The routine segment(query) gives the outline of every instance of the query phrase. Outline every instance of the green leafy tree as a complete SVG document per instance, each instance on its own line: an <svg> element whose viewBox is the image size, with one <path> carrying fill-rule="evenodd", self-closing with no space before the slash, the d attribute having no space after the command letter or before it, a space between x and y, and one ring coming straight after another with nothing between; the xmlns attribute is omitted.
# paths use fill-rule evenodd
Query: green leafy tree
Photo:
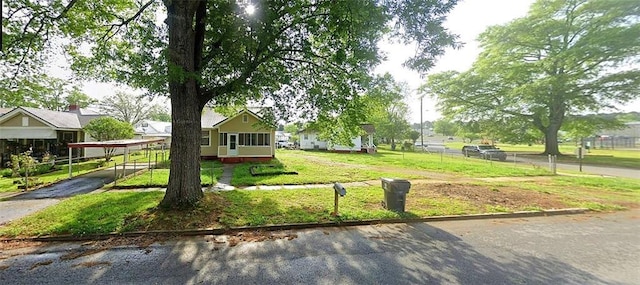
<svg viewBox="0 0 640 285"><path fill-rule="evenodd" d="M90 136L97 141L103 141L127 139L133 138L134 134L134 130L131 124L116 119L111 117L100 117L89 122L83 129ZM104 147L105 161L109 162L115 152L115 148Z"/></svg>
<svg viewBox="0 0 640 285"><path fill-rule="evenodd" d="M124 83L134 88L144 88L149 94L167 95L171 98L172 130L172 156L169 183L162 205L171 207L192 206L202 197L200 182L200 116L205 105L245 105L249 102L273 102L279 118L300 116L340 130L338 135L347 132L354 134L359 131L358 125L365 116L360 94L372 68L384 57L378 49L378 42L385 37L414 45L416 53L406 62L407 66L424 73L432 66L435 58L448 46L457 46L455 37L442 27L446 14L458 1L432 0L381 1L376 0L300 1L259 1L248 14L249 1L209 0L134 1L130 0L64 1L8 0L5 5L3 26L8 45L7 61L11 66L10 73L17 74L27 66L38 66L44 57L30 57L31 52L46 55L48 50L47 39L56 36L68 38L70 43L63 48L74 60L72 66L77 75L89 78ZM155 18L162 10L166 15L162 23Z"/></svg>
<svg viewBox="0 0 640 285"><path fill-rule="evenodd" d="M557 139L559 130L563 127L568 116L594 112L638 98L640 89L640 71L637 62L640 51L640 6L636 1L585 0L539 0L532 5L527 16L504 25L491 27L480 36L482 52L470 70L462 73L446 72L430 76L426 86L437 95L441 112L461 121L473 120L493 120L499 122L501 136L508 136L512 130L532 128L543 134L545 141L545 154L559 154Z"/></svg>
<svg viewBox="0 0 640 285"><path fill-rule="evenodd" d="M476 121L469 122L458 122L457 127L456 135L464 140L466 139L470 143L477 139L480 139L482 136L482 130L481 123Z"/></svg>
<svg viewBox="0 0 640 285"><path fill-rule="evenodd" d="M0 84L0 92L4 95L0 97L0 106L5 107L17 107L19 106L40 108L57 111L65 111L72 104L84 108L98 101L81 92L80 88L68 80L52 77L45 74L40 74L26 79L20 80L17 85L12 87L8 85L12 80L2 81Z"/></svg>
<svg viewBox="0 0 640 285"><path fill-rule="evenodd" d="M406 85L396 82L390 74L387 73L381 76L378 76L373 80L365 97L368 115L366 120L374 125L376 130L376 136L387 139L391 144L392 150L395 150L396 140L405 138L410 131L410 126L406 118L409 112L408 105L404 102L405 96L408 92Z"/></svg>
<svg viewBox="0 0 640 285"><path fill-rule="evenodd" d="M418 138L420 138L420 132L413 130L409 132L409 137L412 141L415 146L415 144Z"/></svg>
<svg viewBox="0 0 640 285"><path fill-rule="evenodd" d="M134 125L145 119L149 118L151 112L153 108L150 103L146 101L144 97L132 95L122 92L117 92L113 95L105 98L100 102L100 108L102 112L111 116L121 121L127 122L132 125Z"/></svg>
<svg viewBox="0 0 640 285"><path fill-rule="evenodd" d="M440 134L444 136L452 136L456 133L458 128L456 124L453 122L449 120L443 119L438 119L440 120L436 120L433 124L434 132Z"/></svg>
<svg viewBox="0 0 640 285"><path fill-rule="evenodd" d="M148 115L148 119L156 121L169 122L171 122L171 115L166 107L156 104L157 105L152 105L149 111Z"/></svg>

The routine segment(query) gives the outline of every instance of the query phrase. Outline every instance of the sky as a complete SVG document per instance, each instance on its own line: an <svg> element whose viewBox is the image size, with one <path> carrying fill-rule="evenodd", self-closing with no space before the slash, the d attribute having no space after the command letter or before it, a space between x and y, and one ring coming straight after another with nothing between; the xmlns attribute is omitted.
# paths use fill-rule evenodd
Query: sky
<svg viewBox="0 0 640 285"><path fill-rule="evenodd" d="M463 71L469 69L480 52L479 44L476 40L479 35L490 26L505 24L514 19L525 16L530 6L535 0L461 0L448 16L444 26L453 33L459 35L459 40L464 44L462 48L456 49L447 49L444 55L440 57L429 74L450 70ZM406 82L411 90L416 90L425 80L417 72L402 67L402 63L413 51L412 47L399 44L381 43L380 48L387 53L387 59L374 71L381 74L387 72L393 75L396 80ZM85 83L83 89L86 94L98 99L114 94L115 90L112 85L99 83ZM408 95L407 102L410 108L410 113L408 117L410 123L420 123L420 100L416 92ZM433 121L441 117L435 108L436 101L426 95L423 100L423 120ZM619 108L623 111L640 111L640 99Z"/></svg>
<svg viewBox="0 0 640 285"><path fill-rule="evenodd" d="M533 0L463 0L451 11L444 25L450 32L459 36L459 41L463 43L463 47L458 49L447 49L444 55L437 60L436 64L428 74L438 73L449 70L462 71L469 69L480 52L479 44L476 40L479 35L490 26L505 24L515 19L526 15ZM379 73L389 72L398 81L405 81L413 91L425 82L425 78L421 78L417 72L402 67L402 63L412 52L411 47L399 45L383 44L379 46L388 53L388 60L379 66L375 71ZM420 102L419 95L414 92L408 96L407 100L411 113L408 119L410 123L420 123ZM441 117L435 108L436 101L426 95L423 99L423 120L433 121Z"/></svg>

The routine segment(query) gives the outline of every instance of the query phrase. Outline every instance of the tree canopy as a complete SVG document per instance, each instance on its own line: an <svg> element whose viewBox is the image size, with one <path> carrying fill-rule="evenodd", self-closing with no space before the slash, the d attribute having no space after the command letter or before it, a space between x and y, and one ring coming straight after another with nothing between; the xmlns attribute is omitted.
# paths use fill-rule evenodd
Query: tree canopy
<svg viewBox="0 0 640 285"><path fill-rule="evenodd" d="M443 53L446 46L457 46L456 37L441 26L447 14L456 4L457 0L311 0L291 1L273 0L254 3L254 14L245 13L249 1L211 0L174 0L168 1L98 0L94 1L54 0L45 3L35 0L6 0L3 25L7 40L8 75L35 70L42 57L28 57L34 51L43 56L51 45L50 36L64 37L60 44L73 60L72 68L78 76L122 83L147 90L149 94L167 95L171 98L172 130L172 156L169 183L162 205L173 207L194 205L202 196L199 174L200 144L200 116L205 105L245 105L249 102L272 102L279 118L295 115L328 124L340 130L353 132L364 117L361 96L374 66L385 56L378 50L378 42L385 37L413 45L415 52L405 65L423 73L433 66L435 58ZM166 15L160 22L156 17L161 13Z"/></svg>
<svg viewBox="0 0 640 285"><path fill-rule="evenodd" d="M387 73L381 76L377 76L371 83L367 93L364 99L367 105L366 109L367 113L366 121L372 123L376 129L376 137L388 140L392 145L393 150L395 147L395 141L407 137L410 130L410 126L407 120L409 109L408 105L403 101L410 91L405 84L397 82L390 74Z"/></svg>
<svg viewBox="0 0 640 285"><path fill-rule="evenodd" d="M102 117L91 120L83 129L87 134L97 141L103 141L127 139L133 138L134 134L134 130L131 124L109 117ZM108 163L115 152L115 148L104 148L105 159Z"/></svg>
<svg viewBox="0 0 640 285"><path fill-rule="evenodd" d="M461 73L449 71L430 76L424 88L428 88L437 95L440 108L444 115L463 122L477 121L494 122L496 135L514 140L531 140L537 136L531 130L545 137L545 154L559 154L557 138L559 129L574 126L588 126L594 130L599 127L599 121L588 120L593 117L579 115L598 112L640 97L640 36L640 4L636 1L586 0L539 0L532 5L528 14L505 25L490 27L479 38L483 51L470 69ZM572 124L567 124L567 117L571 117Z"/></svg>
<svg viewBox="0 0 640 285"><path fill-rule="evenodd" d="M142 96L137 96L121 92L116 92L114 95L105 97L104 99L100 101L100 108L103 113L111 116L121 121L127 122L132 125L135 125L141 121L149 118L154 107ZM161 107L158 107L154 110L160 110Z"/></svg>

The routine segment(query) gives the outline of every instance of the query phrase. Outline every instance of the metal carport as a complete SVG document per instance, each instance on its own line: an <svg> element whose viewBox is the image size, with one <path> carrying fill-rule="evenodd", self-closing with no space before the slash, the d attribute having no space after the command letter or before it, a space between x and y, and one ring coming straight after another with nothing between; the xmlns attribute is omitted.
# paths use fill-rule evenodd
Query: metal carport
<svg viewBox="0 0 640 285"><path fill-rule="evenodd" d="M132 146L155 143L165 141L161 138L159 139L139 139L117 140L106 141L86 142L68 143L69 153L69 178L73 177L72 176L72 154L71 149L74 148L124 148L124 158L123 169L127 170L126 169L126 165L128 156L129 147Z"/></svg>

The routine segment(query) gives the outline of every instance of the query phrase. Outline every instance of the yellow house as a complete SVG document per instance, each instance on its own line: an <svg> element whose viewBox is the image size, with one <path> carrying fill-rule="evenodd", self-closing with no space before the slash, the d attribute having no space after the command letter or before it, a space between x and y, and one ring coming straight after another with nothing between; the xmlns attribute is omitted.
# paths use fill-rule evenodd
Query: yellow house
<svg viewBox="0 0 640 285"><path fill-rule="evenodd" d="M255 113L248 110L244 110L235 115L230 117L226 117L215 112L208 108L203 112L201 121L202 127L201 150L201 156L205 159L219 159L221 162L230 163L250 161L267 161L271 159L275 156L275 128L263 120Z"/></svg>

